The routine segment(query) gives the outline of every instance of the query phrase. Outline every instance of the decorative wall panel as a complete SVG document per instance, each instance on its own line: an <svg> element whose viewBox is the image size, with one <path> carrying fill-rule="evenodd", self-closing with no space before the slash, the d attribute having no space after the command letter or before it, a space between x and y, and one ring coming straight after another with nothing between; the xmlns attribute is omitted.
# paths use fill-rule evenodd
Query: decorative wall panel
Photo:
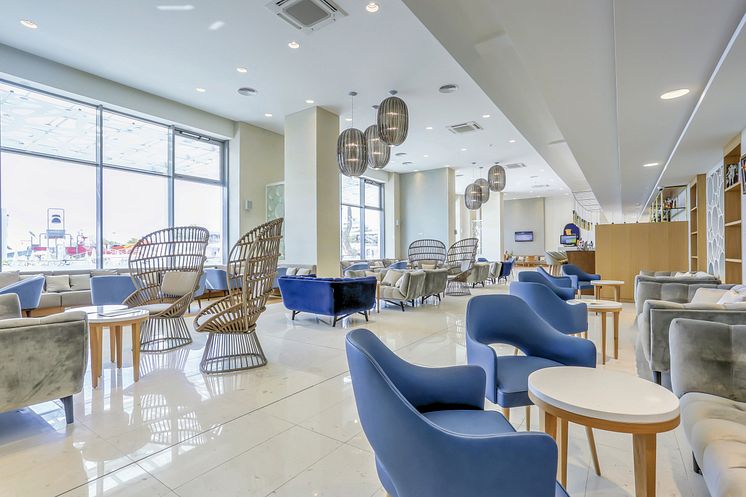
<svg viewBox="0 0 746 497"><path fill-rule="evenodd" d="M724 212L723 196L724 180L722 167L718 166L709 173L706 180L707 228L707 272L722 278L725 274Z"/></svg>
<svg viewBox="0 0 746 497"><path fill-rule="evenodd" d="M269 221L284 217L285 213L284 183L276 183L266 185L266 220ZM283 237L280 241L280 260L284 260L285 249L284 242L284 235L285 223L282 224L282 233Z"/></svg>

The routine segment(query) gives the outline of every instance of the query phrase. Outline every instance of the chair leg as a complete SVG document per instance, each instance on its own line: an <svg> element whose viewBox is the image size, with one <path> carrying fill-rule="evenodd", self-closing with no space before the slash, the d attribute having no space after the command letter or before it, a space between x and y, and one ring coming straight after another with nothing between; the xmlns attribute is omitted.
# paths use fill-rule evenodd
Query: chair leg
<svg viewBox="0 0 746 497"><path fill-rule="evenodd" d="M659 384L657 385L662 385L662 373L659 371L653 371L653 376L655 383Z"/></svg>
<svg viewBox="0 0 746 497"><path fill-rule="evenodd" d="M405 312L405 306L403 301L398 302L400 303L401 308L402 312Z"/></svg>
<svg viewBox="0 0 746 497"><path fill-rule="evenodd" d="M65 413L66 421L67 424L72 424L74 421L74 419L73 396L72 395L59 399L62 401Z"/></svg>
<svg viewBox="0 0 746 497"><path fill-rule="evenodd" d="M692 452L692 456L693 468L694 472L701 475L702 473L701 469L693 453Z"/></svg>
<svg viewBox="0 0 746 497"><path fill-rule="evenodd" d="M291 320L294 320L296 315L299 314L299 311L292 311L292 315Z"/></svg>
<svg viewBox="0 0 746 497"><path fill-rule="evenodd" d="M526 431L531 431L531 406L527 405L525 409L525 411Z"/></svg>
<svg viewBox="0 0 746 497"><path fill-rule="evenodd" d="M336 327L336 324L339 319L337 316L334 316L333 322L332 325L334 327Z"/></svg>
<svg viewBox="0 0 746 497"><path fill-rule="evenodd" d="M366 322L370 321L369 320L368 313L368 311L364 311L363 314L365 318Z"/></svg>
<svg viewBox="0 0 746 497"><path fill-rule="evenodd" d="M505 418L509 421L510 419L510 408L503 407L502 410L502 412Z"/></svg>

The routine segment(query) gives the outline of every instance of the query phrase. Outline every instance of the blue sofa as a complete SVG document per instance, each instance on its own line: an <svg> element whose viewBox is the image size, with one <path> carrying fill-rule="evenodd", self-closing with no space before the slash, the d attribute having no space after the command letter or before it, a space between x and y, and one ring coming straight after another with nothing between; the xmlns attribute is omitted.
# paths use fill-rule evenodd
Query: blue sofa
<svg viewBox="0 0 746 497"><path fill-rule="evenodd" d="M368 311L375 307L377 277L351 278L318 278L303 276L282 276L278 280L285 307L292 312L292 319L301 312L305 312L333 317L333 328L338 321L353 314L360 313L368 320Z"/></svg>

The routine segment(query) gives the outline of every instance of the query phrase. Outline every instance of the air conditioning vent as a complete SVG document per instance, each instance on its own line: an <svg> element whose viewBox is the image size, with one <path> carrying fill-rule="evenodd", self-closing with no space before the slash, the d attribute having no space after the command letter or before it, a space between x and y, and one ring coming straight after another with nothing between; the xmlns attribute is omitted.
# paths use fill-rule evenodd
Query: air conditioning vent
<svg viewBox="0 0 746 497"><path fill-rule="evenodd" d="M506 169L515 169L524 168L527 166L523 163L510 163L512 164L507 164L503 166Z"/></svg>
<svg viewBox="0 0 746 497"><path fill-rule="evenodd" d="M280 18L295 28L302 31L309 33L316 31L342 17L347 16L346 12L329 0L274 0L265 6Z"/></svg>
<svg viewBox="0 0 746 497"><path fill-rule="evenodd" d="M484 130L479 124L474 121L470 121L472 122L463 123L450 126L447 127L448 130L455 134L462 134L477 131Z"/></svg>

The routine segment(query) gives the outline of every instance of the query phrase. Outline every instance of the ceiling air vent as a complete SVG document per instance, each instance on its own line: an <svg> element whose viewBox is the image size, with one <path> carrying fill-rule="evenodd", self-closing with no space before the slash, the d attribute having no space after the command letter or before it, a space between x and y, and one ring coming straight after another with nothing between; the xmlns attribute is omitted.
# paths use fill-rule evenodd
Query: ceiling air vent
<svg viewBox="0 0 746 497"><path fill-rule="evenodd" d="M448 130L455 134L461 134L468 133L476 131L479 131L483 129L479 124L474 121L453 125L447 127Z"/></svg>
<svg viewBox="0 0 746 497"><path fill-rule="evenodd" d="M523 163L510 163L512 164L507 164L503 166L504 168L509 169L517 169L524 168L527 166Z"/></svg>
<svg viewBox="0 0 746 497"><path fill-rule="evenodd" d="M274 0L265 6L283 20L299 30L310 33L318 30L326 25L335 21L339 18L348 14L330 0Z"/></svg>

